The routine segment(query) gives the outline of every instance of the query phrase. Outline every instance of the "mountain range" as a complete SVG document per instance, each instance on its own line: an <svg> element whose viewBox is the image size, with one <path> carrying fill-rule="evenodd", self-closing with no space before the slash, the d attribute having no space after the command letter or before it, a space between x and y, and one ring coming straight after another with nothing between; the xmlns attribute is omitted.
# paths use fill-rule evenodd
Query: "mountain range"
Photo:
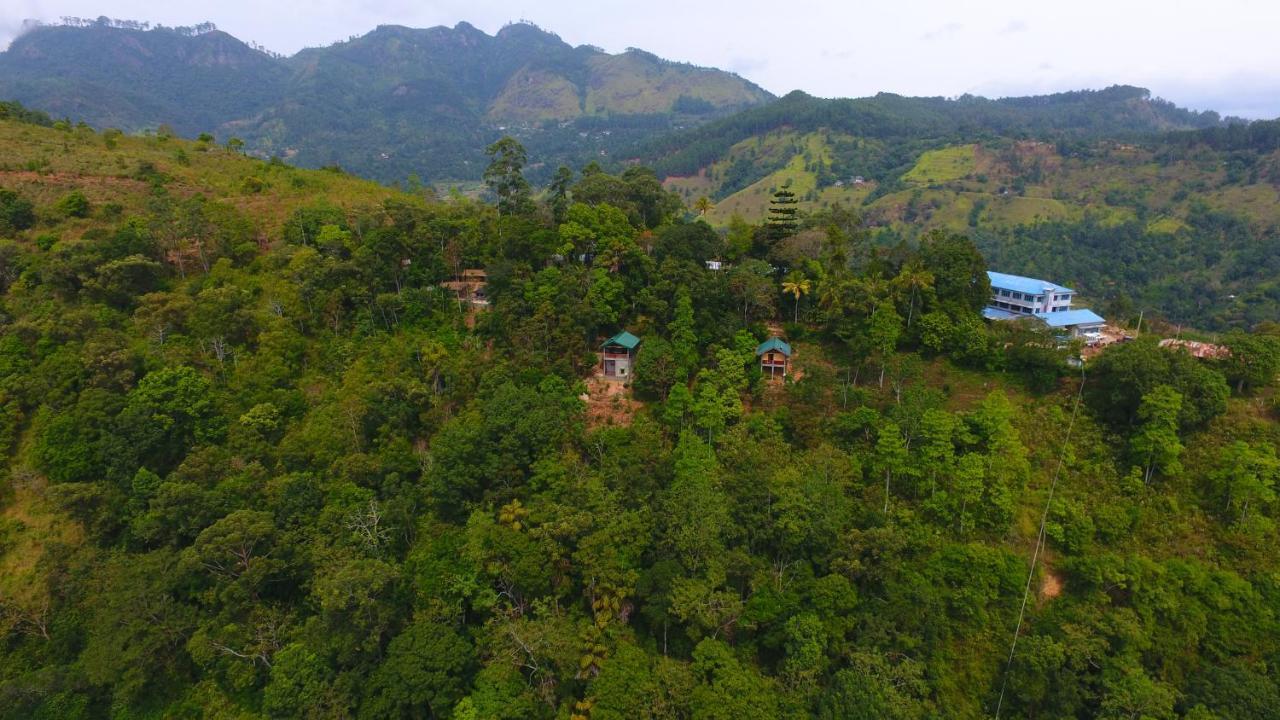
<svg viewBox="0 0 1280 720"><path fill-rule="evenodd" d="M0 96L96 126L140 131L166 125L185 137L209 131L222 140L236 136L256 155L277 155L302 166L335 165L382 181L398 181L415 174L425 181L477 179L484 166L483 148L503 134L517 134L547 164L603 157L625 144L771 101L772 95L732 73L670 62L636 49L613 55L591 46L572 47L557 36L528 24L512 24L491 36L466 23L425 29L385 25L352 40L283 57L251 46L207 24L196 29L153 27L105 19L71 26L39 26L16 39L0 57Z"/></svg>
<svg viewBox="0 0 1280 720"><path fill-rule="evenodd" d="M737 74L668 61L636 48L612 55L592 46L571 46L552 33L526 23L510 24L491 36L469 24L421 29L386 25L350 40L284 57L246 43L207 23L193 28L171 28L104 18L31 28L0 55L0 99L16 100L54 115L135 133L165 126L188 138L209 131L221 141L238 136L252 155L280 157L302 167L337 166L386 183L416 179L435 184L477 181L487 163L483 149L503 135L515 135L530 152L529 178L544 183L561 163L579 167L594 159L606 166L632 160L652 165L662 177L694 175L727 158L735 144L786 128L804 133L822 128L867 142L861 151L836 155L837 172L841 163L868 177L908 169L921 151L947 140L1017 135L1039 139L1120 137L1223 125L1217 113L1182 110L1132 86L1022 98L914 98L884 93L870 98L826 100L795 91L780 100ZM790 158L755 159L749 168L738 153L726 180L706 189L713 198L725 197L785 166Z"/></svg>

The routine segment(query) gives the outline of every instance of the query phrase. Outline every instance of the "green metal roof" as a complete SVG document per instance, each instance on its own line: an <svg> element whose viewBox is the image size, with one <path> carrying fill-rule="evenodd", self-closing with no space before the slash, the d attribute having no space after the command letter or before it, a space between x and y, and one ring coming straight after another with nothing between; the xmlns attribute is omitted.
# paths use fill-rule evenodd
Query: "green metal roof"
<svg viewBox="0 0 1280 720"><path fill-rule="evenodd" d="M623 347L629 350L635 349L640 342L640 339L634 335L624 330L602 343L602 347L608 345L615 344Z"/></svg>
<svg viewBox="0 0 1280 720"><path fill-rule="evenodd" d="M776 337L771 337L763 343L759 345L756 351L757 356L762 355L770 351L777 350L783 353L785 356L790 357L792 353L791 346L786 342L780 338Z"/></svg>

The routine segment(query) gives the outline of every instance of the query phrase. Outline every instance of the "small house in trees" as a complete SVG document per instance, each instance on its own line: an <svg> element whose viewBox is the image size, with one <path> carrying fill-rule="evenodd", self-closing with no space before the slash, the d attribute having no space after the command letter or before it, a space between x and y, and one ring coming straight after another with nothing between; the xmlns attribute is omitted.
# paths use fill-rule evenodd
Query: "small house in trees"
<svg viewBox="0 0 1280 720"><path fill-rule="evenodd" d="M625 330L603 342L601 348L601 368L603 376L607 379L626 380L630 378L637 348L640 343L640 339Z"/></svg>
<svg viewBox="0 0 1280 720"><path fill-rule="evenodd" d="M443 287L453 292L460 301L482 306L489 304L486 293L487 283L487 275L484 269L465 269L453 279L442 283Z"/></svg>
<svg viewBox="0 0 1280 720"><path fill-rule="evenodd" d="M771 337L757 347L756 353L760 360L761 372L768 375L770 379L785 378L789 369L789 364L792 354L792 347L779 337Z"/></svg>

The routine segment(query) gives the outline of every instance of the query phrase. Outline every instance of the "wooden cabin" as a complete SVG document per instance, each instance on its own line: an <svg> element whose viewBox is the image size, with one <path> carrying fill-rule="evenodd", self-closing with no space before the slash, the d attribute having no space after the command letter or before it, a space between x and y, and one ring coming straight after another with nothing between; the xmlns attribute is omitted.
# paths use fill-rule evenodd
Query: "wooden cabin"
<svg viewBox="0 0 1280 720"><path fill-rule="evenodd" d="M625 330L603 342L601 348L601 373L606 379L621 380L629 380L631 375L637 348L640 342L639 338Z"/></svg>
<svg viewBox="0 0 1280 720"><path fill-rule="evenodd" d="M451 280L443 282L441 286L453 292L460 301L469 303L473 305L489 305L486 293L487 283L487 272L482 269L464 269L460 274Z"/></svg>
<svg viewBox="0 0 1280 720"><path fill-rule="evenodd" d="M760 360L761 371L771 379L786 378L789 368L789 364L792 354L792 347L779 337L771 337L757 347L756 353Z"/></svg>

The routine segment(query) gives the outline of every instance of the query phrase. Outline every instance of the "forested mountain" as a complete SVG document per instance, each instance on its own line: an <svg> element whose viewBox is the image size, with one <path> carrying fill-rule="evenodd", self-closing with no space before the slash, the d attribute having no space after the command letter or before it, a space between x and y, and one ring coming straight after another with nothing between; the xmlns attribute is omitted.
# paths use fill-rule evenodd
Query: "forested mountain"
<svg viewBox="0 0 1280 720"><path fill-rule="evenodd" d="M590 165L535 195L523 174L525 149L505 138L486 160L493 203L400 192L349 175L251 159L220 143L94 131L0 104L0 719L214 718L709 719L1113 718L1263 720L1280 708L1280 513L1279 328L1274 321L1222 336L1225 351L1203 359L1157 344L1161 325L1072 369L1076 348L1033 324L982 322L989 261L966 236L938 230L910 243L883 245L849 208L814 208L791 221L734 224L723 236L692 215L641 165L614 176ZM597 379L600 342L625 329L640 338L629 383ZM786 380L765 380L756 346L781 333L792 355ZM1189 144L1242 148L1269 140L1231 129ZM467 269L488 272L483 303L448 282ZM962 165L946 154L924 162L926 175Z"/></svg>
<svg viewBox="0 0 1280 720"><path fill-rule="evenodd" d="M889 152L867 164L862 174L875 177L901 163L914 147L943 140L968 141L994 137L1028 137L1037 139L1076 138L1122 139L1161 130L1213 127L1224 123L1217 113L1188 111L1162 100L1152 98L1146 89L1116 85L1105 90L1068 92L1042 96L990 99L968 95L954 99L900 96L884 92L870 98L844 99L822 99L796 91L766 106L746 111L704 126L655 139L635 149L635 154L653 165L660 175L690 175L725 156L735 144L781 129L804 133L822 129L892 145Z"/></svg>
<svg viewBox="0 0 1280 720"><path fill-rule="evenodd" d="M289 58L270 55L212 27L143 29L138 23L101 20L68 26L41 26L19 37L0 57L0 98L13 99L56 115L132 132L167 124L187 138L209 131L221 139L239 136L256 155L278 155L304 166L336 165L382 181L402 181L414 174L424 181L477 180L484 165L483 149L504 133L518 133L553 171L560 161L575 163L675 127L693 124L771 99L767 92L730 73L668 62L636 49L614 56L588 46L572 47L552 34L526 24L509 25L492 37L465 23L427 29L385 26L349 41L303 51Z"/></svg>

